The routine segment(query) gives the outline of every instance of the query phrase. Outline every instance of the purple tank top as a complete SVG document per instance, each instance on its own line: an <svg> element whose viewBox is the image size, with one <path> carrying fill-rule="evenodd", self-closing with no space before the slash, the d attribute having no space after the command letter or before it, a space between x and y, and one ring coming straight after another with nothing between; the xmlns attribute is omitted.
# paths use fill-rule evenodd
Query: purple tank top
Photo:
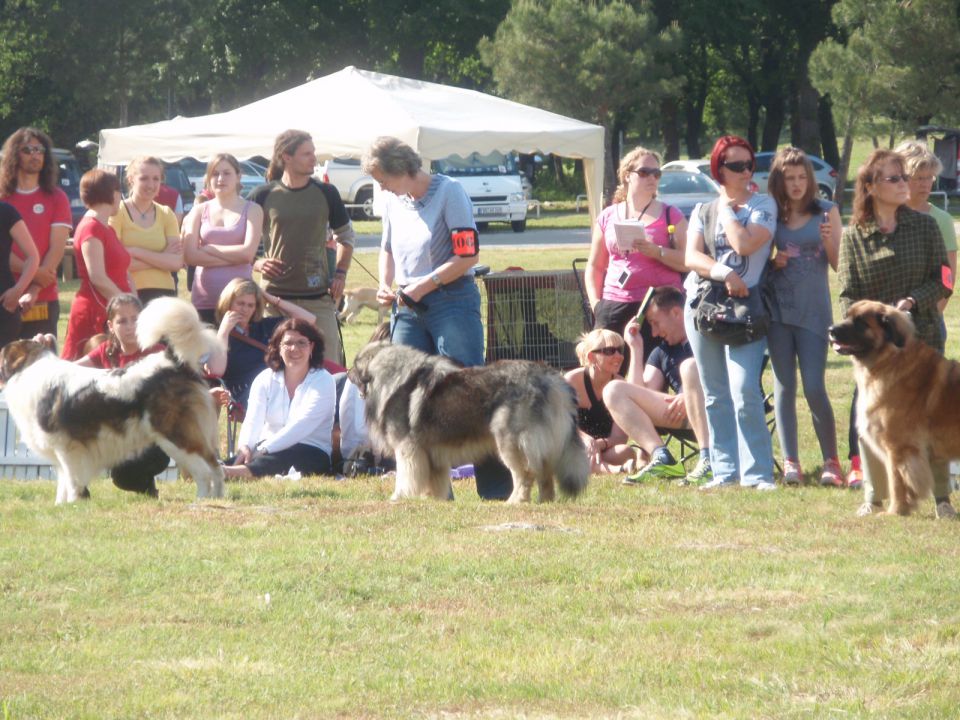
<svg viewBox="0 0 960 720"><path fill-rule="evenodd" d="M223 289L230 280L239 277L246 279L252 279L252 264L238 264L235 265L211 267L197 266L191 296L193 304L197 309L214 309ZM246 233L247 211L250 204L248 200L244 205L240 218L234 225L228 227L212 225L209 218L209 202L203 206L199 235L201 245L243 245Z"/></svg>

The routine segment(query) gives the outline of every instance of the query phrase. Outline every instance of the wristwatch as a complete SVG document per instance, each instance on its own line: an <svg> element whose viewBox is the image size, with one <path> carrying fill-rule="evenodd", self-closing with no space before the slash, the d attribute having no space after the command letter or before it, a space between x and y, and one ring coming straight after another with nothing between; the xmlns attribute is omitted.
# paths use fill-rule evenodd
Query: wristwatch
<svg viewBox="0 0 960 720"><path fill-rule="evenodd" d="M443 283L438 273L433 273L430 277L431 280L438 288L443 286Z"/></svg>

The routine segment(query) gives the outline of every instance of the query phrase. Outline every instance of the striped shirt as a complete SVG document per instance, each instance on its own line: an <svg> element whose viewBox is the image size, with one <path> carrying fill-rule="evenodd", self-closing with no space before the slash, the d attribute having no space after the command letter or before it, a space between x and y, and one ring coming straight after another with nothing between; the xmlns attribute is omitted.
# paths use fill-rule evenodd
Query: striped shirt
<svg viewBox="0 0 960 720"><path fill-rule="evenodd" d="M882 233L874 221L862 227L852 224L844 229L840 245L838 271L840 286L840 305L844 315L855 301L867 299L893 305L902 298L911 297L918 303L912 312L918 337L942 353L944 344L936 302L951 293L942 283L942 266L947 264L946 252L937 223L929 216L902 206L897 211L897 226L893 234Z"/></svg>

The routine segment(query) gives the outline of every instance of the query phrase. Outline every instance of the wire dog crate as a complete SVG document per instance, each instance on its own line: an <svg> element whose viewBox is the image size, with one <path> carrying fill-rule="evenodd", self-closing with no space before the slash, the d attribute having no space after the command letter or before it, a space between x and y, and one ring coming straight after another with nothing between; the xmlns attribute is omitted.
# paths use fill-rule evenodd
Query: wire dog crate
<svg viewBox="0 0 960 720"><path fill-rule="evenodd" d="M485 293L486 329L486 362L506 359L519 359L541 361L562 370L578 367L579 363L575 350L578 337L589 328L581 289L582 271L575 270L530 272L515 270L487 274L482 276Z"/></svg>

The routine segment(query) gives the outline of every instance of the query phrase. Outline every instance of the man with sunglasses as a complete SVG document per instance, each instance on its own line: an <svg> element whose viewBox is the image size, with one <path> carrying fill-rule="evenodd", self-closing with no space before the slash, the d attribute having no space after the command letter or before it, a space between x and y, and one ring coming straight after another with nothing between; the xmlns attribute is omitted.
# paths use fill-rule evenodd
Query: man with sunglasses
<svg viewBox="0 0 960 720"><path fill-rule="evenodd" d="M17 130L4 142L0 164L0 199L15 207L26 224L40 255L40 264L28 292L38 299L32 307L24 309L19 337L29 338L41 333L56 336L60 311L57 280L57 274L72 226L69 198L58 185L58 164L54 158L52 140L37 128L25 127ZM24 259L18 246L14 244L10 264L14 275L18 277L23 268Z"/></svg>
<svg viewBox="0 0 960 720"><path fill-rule="evenodd" d="M604 388L603 399L614 421L651 460L640 471L623 479L625 484L636 484L655 479L685 479L687 483L698 484L712 479L709 451L709 434L703 393L696 364L687 337L683 314L684 294L674 287L662 286L655 289L644 316L630 321L624 337L632 352L626 380L613 380ZM692 430L700 448L700 459L689 475L663 443L658 428L675 430L688 428ZM643 364L643 342L640 331L640 323L649 324L651 336L661 339Z"/></svg>

